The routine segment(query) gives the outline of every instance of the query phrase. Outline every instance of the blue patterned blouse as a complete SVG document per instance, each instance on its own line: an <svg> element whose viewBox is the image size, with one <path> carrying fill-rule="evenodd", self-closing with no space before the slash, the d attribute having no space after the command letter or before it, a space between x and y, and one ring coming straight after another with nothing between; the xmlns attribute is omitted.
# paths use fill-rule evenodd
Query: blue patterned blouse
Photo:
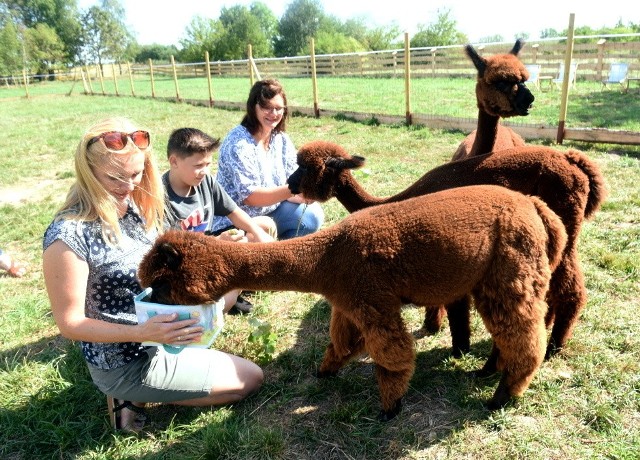
<svg viewBox="0 0 640 460"><path fill-rule="evenodd" d="M114 323L129 324L137 324L134 297L142 290L136 277L138 265L144 255L150 248L157 235L155 231L146 233L142 219L131 205L119 221L122 233L122 238L119 246L108 245L103 238L101 231L101 223L97 221L83 222L62 219L52 222L44 233L43 250L48 248L54 241L61 240L89 266L85 304L85 313L87 317ZM138 358L140 351L147 348L136 342L114 343L81 342L82 351L86 361L97 368L108 370L120 367Z"/></svg>
<svg viewBox="0 0 640 460"><path fill-rule="evenodd" d="M236 203L251 217L268 214L277 208L278 204L262 207L255 207L244 205L244 200L258 188L267 188L284 185L287 179L297 168L297 151L289 136L282 132L277 133L272 132L268 151L264 152L247 129L243 125L238 125L230 131L221 144L218 165L217 180ZM227 217L217 217L213 230L218 230L232 225Z"/></svg>

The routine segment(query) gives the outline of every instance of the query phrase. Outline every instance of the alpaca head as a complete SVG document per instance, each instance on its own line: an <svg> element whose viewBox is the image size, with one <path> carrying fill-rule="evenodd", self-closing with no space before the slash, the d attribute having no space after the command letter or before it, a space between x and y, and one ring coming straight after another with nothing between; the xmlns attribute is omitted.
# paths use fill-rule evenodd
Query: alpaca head
<svg viewBox="0 0 640 460"><path fill-rule="evenodd" d="M355 169L363 166L365 161L363 157L350 155L340 145L325 141L312 141L300 147L297 156L298 169L288 178L289 187L293 193L302 193L307 199L323 202L337 195L336 188L340 181L340 174L351 174L350 169Z"/></svg>
<svg viewBox="0 0 640 460"><path fill-rule="evenodd" d="M224 292L216 292L227 276L224 270L217 247L224 244L215 238L197 232L179 231L169 231L156 239L155 243L147 254L143 258L138 268L138 278L143 288L152 287L151 301L158 303L177 305L196 305L215 302Z"/></svg>
<svg viewBox="0 0 640 460"><path fill-rule="evenodd" d="M467 45L465 49L467 54L474 64L478 72L476 90L478 108L490 115L500 117L524 116L528 114L535 98L524 84L529 77L527 69L519 59L518 54L524 44L523 40L518 39L510 52L505 54L500 54L485 58L481 57L471 45Z"/></svg>

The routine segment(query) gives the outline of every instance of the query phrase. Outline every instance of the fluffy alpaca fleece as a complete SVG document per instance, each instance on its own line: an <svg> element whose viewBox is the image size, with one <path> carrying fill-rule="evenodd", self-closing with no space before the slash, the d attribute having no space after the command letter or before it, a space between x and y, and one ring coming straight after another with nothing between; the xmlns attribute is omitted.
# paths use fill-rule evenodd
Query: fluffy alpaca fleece
<svg viewBox="0 0 640 460"><path fill-rule="evenodd" d="M375 197L367 193L355 179L350 170L364 165L364 158L350 155L339 144L323 141L314 141L301 146L298 152L299 169L289 178L289 184L294 193L302 193L308 198L323 202L335 196L350 213L378 204L395 202L456 187L478 184L500 185L525 194L538 196L560 217L567 230L568 240L561 262L553 274L548 298L549 308L547 326L553 325L546 356L550 357L565 346L586 303L586 290L577 250L579 232L583 221L593 216L606 197L606 186L598 166L579 151L571 149L565 152L542 146L526 146L503 151L498 155L486 154L444 164L428 172L402 192L389 197ZM453 354L458 357L470 347L469 299L464 296L452 301L447 307L452 338ZM434 332L440 329L440 321L445 312L444 308L426 307L425 330ZM491 360L486 369L491 371Z"/></svg>
<svg viewBox="0 0 640 460"><path fill-rule="evenodd" d="M529 73L517 56L524 44L522 40L518 39L509 53L495 55L485 58L481 57L471 45L466 45L465 50L478 72L477 76L476 91L477 105L479 110L477 129L467 136L459 146L454 155L453 160L461 159L467 157L525 145L523 138L511 129L500 124L499 119L516 116L526 116L535 98L524 83L529 77Z"/></svg>
<svg viewBox="0 0 640 460"><path fill-rule="evenodd" d="M472 186L454 189L367 209L351 215L336 225L304 237L271 243L242 245L222 241L192 232L169 232L160 237L141 262L138 273L142 287L150 286L162 302L187 305L209 302L234 289L265 290L289 290L318 293L326 297L332 307L329 344L318 372L319 376L334 375L355 355L365 352L374 360L382 408L381 419L388 420L398 413L415 366L414 343L401 318L401 307L408 303L424 305L449 302L469 292L473 293L477 309L493 338L498 355L497 367L504 373L488 406L493 409L504 406L512 397L522 395L543 360L546 342L544 317L547 310L545 298L552 269L557 265L566 241L566 233L560 219L541 200L495 186Z"/></svg>

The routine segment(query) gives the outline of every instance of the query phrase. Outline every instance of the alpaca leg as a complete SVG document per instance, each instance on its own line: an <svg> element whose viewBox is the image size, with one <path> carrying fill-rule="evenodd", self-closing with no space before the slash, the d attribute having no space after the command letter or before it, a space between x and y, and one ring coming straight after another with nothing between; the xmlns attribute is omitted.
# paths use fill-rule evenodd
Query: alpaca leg
<svg viewBox="0 0 640 460"><path fill-rule="evenodd" d="M349 320L346 316L336 309L332 309L330 328L330 333L331 341L326 350L323 361L317 373L317 377L326 377L334 375L354 356L362 352L364 345L363 337L354 323Z"/></svg>
<svg viewBox="0 0 640 460"><path fill-rule="evenodd" d="M442 325L442 321L444 317L447 312L444 306L439 305L437 306L431 306L425 307L425 316L422 328L426 334L434 334L440 331Z"/></svg>
<svg viewBox="0 0 640 460"><path fill-rule="evenodd" d="M470 336L471 332L470 325L470 306L471 296L465 296L447 305L446 308L449 324L452 340L452 355L456 358L460 358L464 353L468 353L470 349Z"/></svg>
<svg viewBox="0 0 640 460"><path fill-rule="evenodd" d="M544 358L546 342L546 330L544 324L543 308L538 307L540 312L539 320L531 319L509 326L508 330L500 331L492 334L495 346L498 351L497 368L502 371L502 376L499 384L492 398L488 403L489 409L494 410L503 407L514 397L521 396L528 387Z"/></svg>
<svg viewBox="0 0 640 460"><path fill-rule="evenodd" d="M382 410L379 416L379 420L386 421L394 417L399 413L401 406L401 399L408 389L409 383L415 368L415 352L413 339L406 329L399 312L388 316L385 325L377 325L364 331L365 339L365 349L376 364L376 376L379 388Z"/></svg>
<svg viewBox="0 0 640 460"><path fill-rule="evenodd" d="M550 282L549 297L550 304L549 309L555 311L555 317L545 357L547 359L560 352L570 338L578 320L581 312L586 304L586 289L583 275L578 258L577 250L574 248L568 252L554 272Z"/></svg>
<svg viewBox="0 0 640 460"><path fill-rule="evenodd" d="M494 342L489 356L483 367L479 370L475 372L475 376L482 378L492 375L498 371L498 367L499 351Z"/></svg>

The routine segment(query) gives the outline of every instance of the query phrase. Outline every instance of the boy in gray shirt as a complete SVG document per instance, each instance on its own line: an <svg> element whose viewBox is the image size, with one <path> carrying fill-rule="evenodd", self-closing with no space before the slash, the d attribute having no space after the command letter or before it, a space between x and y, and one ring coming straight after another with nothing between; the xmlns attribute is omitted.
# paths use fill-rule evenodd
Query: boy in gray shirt
<svg viewBox="0 0 640 460"><path fill-rule="evenodd" d="M210 173L213 153L219 146L219 139L215 139L198 129L192 128L179 128L172 132L168 141L167 154L170 168L162 177L168 200L165 211L165 223L166 227L191 231L199 231L211 234L215 216L226 216L234 226L216 234L219 239L241 242L267 242L274 241L276 230L275 222L267 216L251 218L240 208L235 203ZM252 305L240 296L240 291L236 290L225 295L225 308L230 314L247 313L251 311Z"/></svg>

